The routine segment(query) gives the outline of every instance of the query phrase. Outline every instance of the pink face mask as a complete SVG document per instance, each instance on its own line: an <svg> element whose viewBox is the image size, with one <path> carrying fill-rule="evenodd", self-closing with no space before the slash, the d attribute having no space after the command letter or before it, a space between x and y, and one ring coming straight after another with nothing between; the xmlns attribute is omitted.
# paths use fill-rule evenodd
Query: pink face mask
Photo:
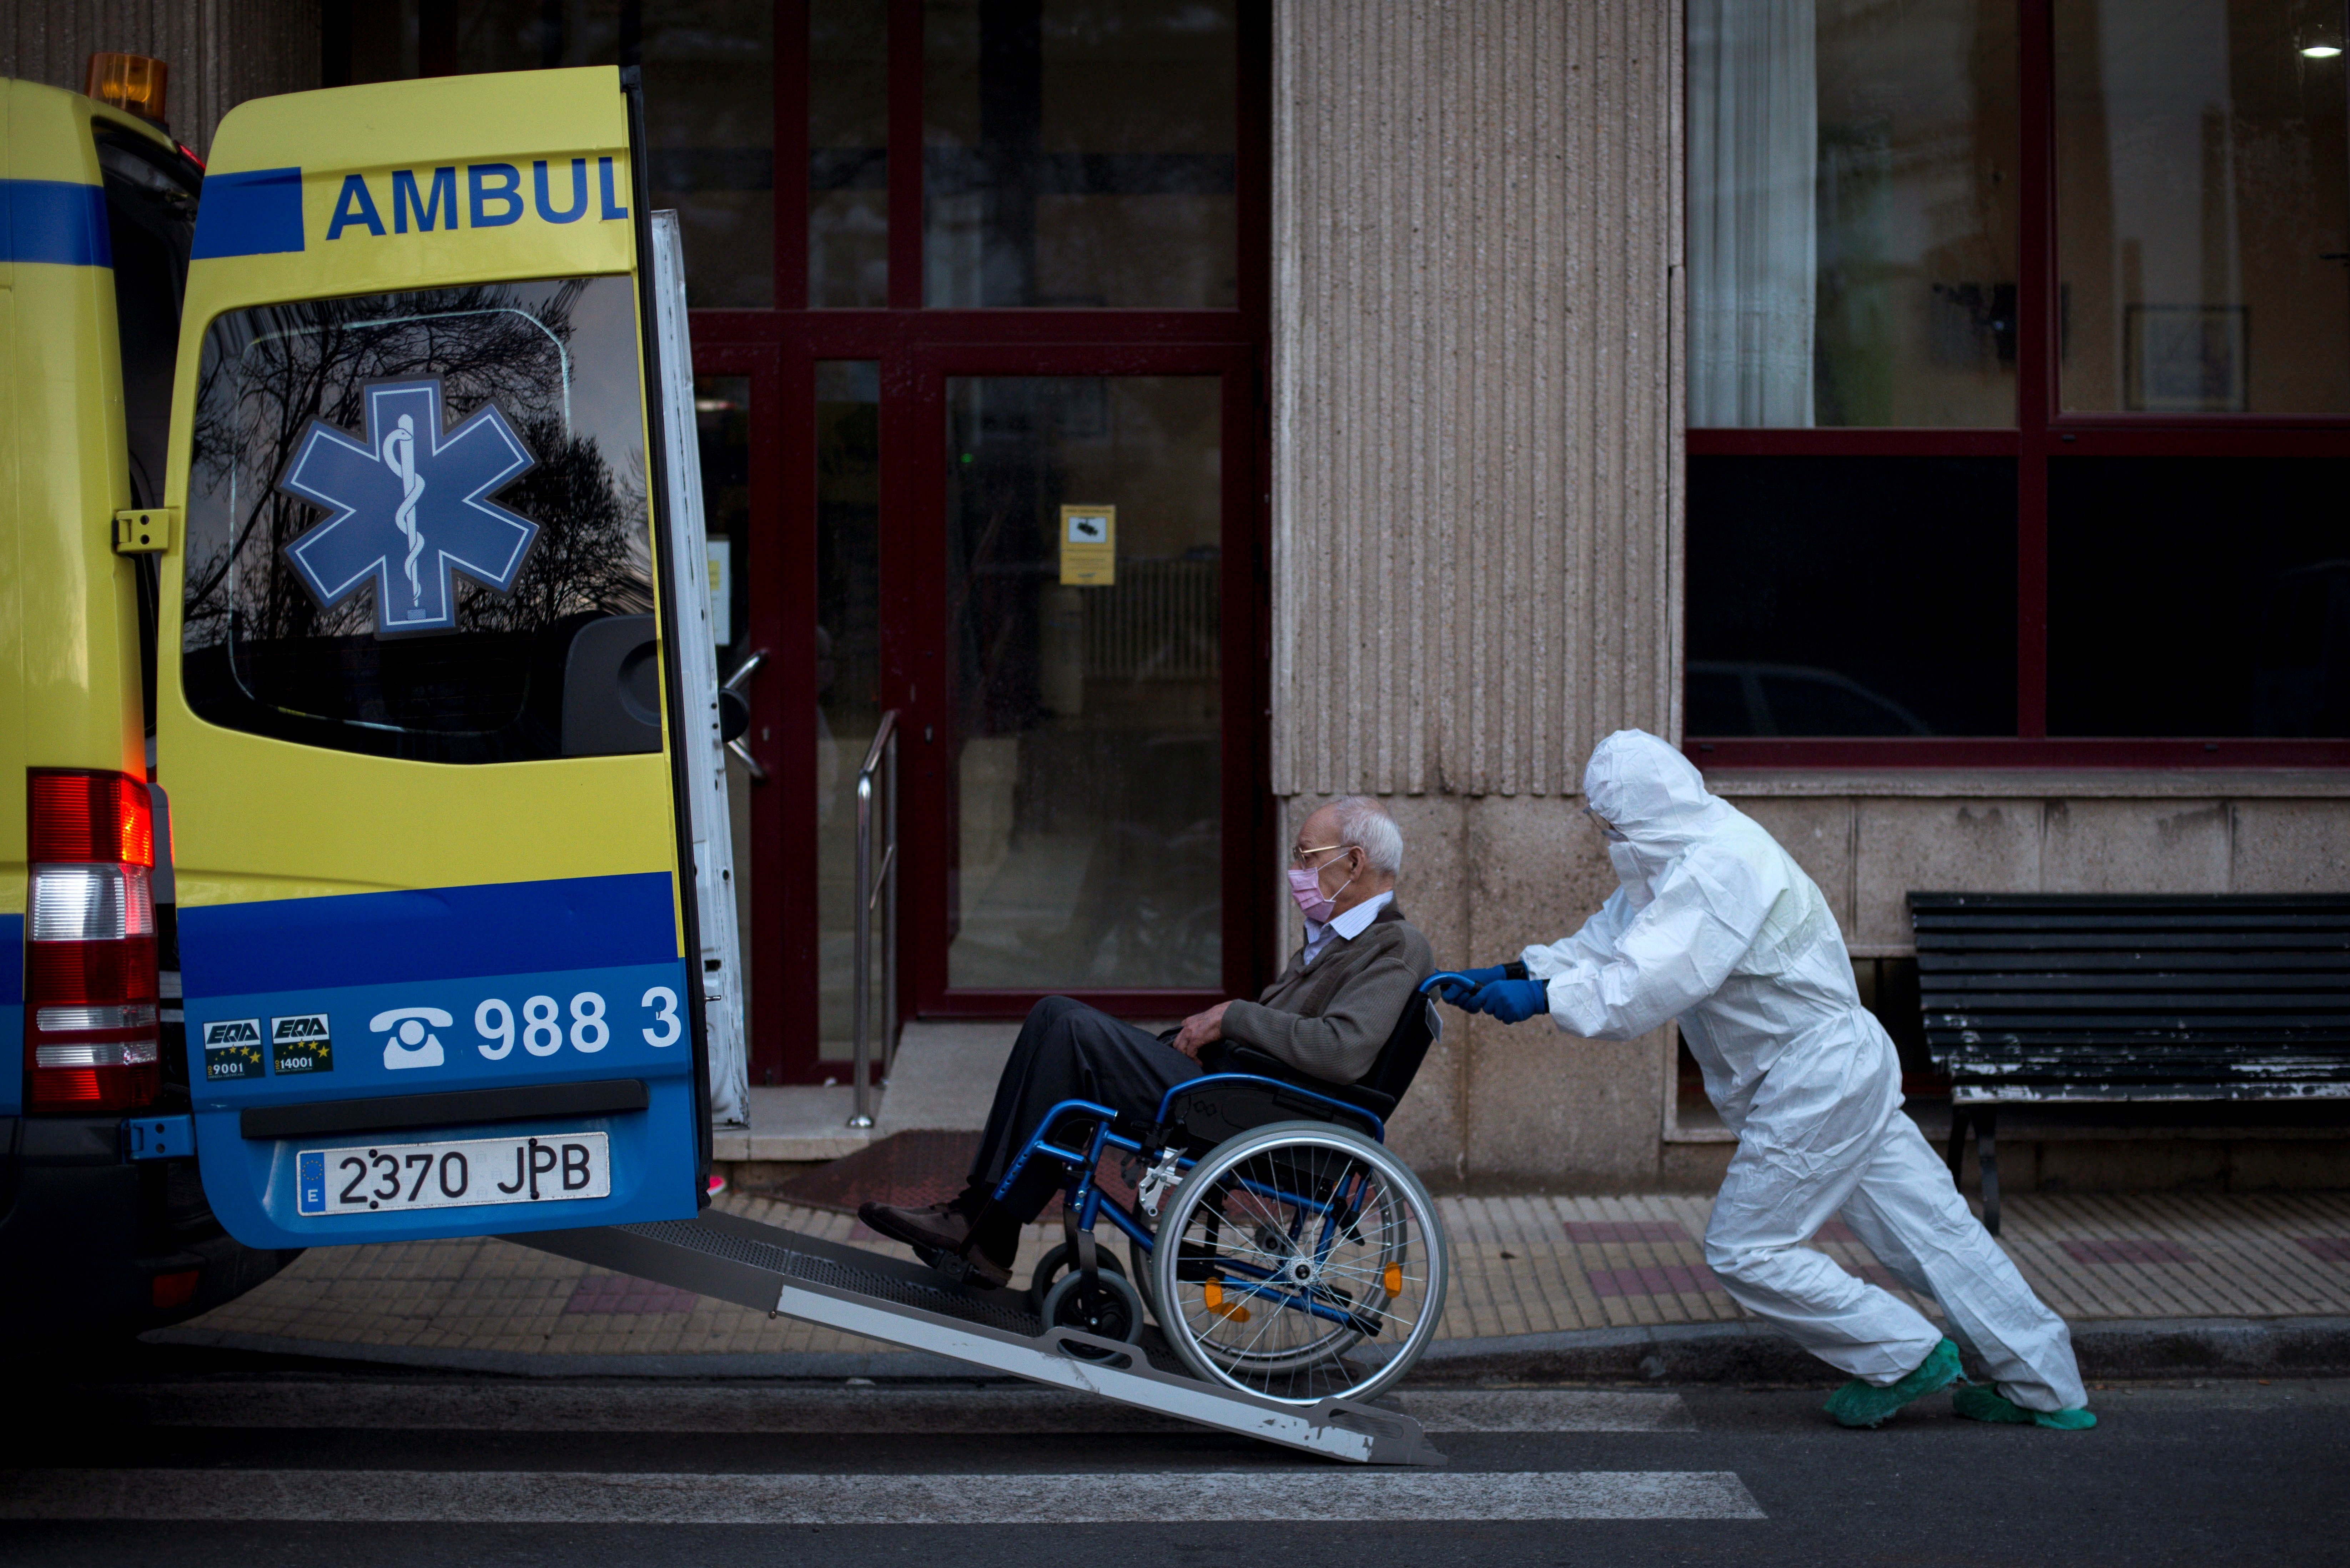
<svg viewBox="0 0 2350 1568"><path fill-rule="evenodd" d="M1351 877L1335 892L1326 895L1320 889L1320 869L1301 869L1292 867L1286 874L1295 898L1306 919L1318 923L1326 923L1336 912L1335 900L1355 878Z"/></svg>

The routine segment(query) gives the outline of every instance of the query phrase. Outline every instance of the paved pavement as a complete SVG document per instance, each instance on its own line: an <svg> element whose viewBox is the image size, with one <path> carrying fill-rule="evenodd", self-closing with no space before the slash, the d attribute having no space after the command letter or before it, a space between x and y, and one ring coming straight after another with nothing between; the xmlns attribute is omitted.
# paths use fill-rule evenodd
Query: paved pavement
<svg viewBox="0 0 2350 1568"><path fill-rule="evenodd" d="M167 1343L504 1369L686 1368L715 1356L826 1357L802 1369L890 1376L895 1348L618 1275L493 1239L313 1250L266 1285L191 1323L151 1336ZM2007 1200L2002 1242L2037 1291L2075 1325L2177 1320L2281 1322L2350 1318L2350 1193L2235 1196L2019 1196ZM1554 1346L1565 1336L1749 1323L1703 1264L1700 1243L1708 1200L1681 1195L1641 1197L1451 1197L1438 1200L1454 1252L1451 1291L1434 1358L1483 1352L1520 1338ZM720 1205L756 1220L879 1251L894 1250L844 1215L730 1195ZM1888 1273L1838 1225L1813 1243L1847 1268L1897 1290ZM1033 1262L1058 1235L1032 1227L1022 1257Z"/></svg>
<svg viewBox="0 0 2350 1568"><path fill-rule="evenodd" d="M15 1565L166 1561L190 1568L488 1563L650 1565L809 1557L829 1563L1233 1562L1277 1552L1284 1563L1801 1563L1869 1561L2175 1564L2336 1563L2350 1518L2350 1383L2141 1385L2101 1394L2102 1425L2083 1435L1967 1424L1933 1397L1877 1433L1842 1432L1818 1415L1816 1391L1512 1389L1408 1390L1399 1402L1434 1433L1449 1461L1441 1469L1352 1469L1066 1395L1004 1387L559 1381L374 1372L338 1376L185 1350L155 1352L111 1380L45 1391L42 1420L0 1426L0 1558Z"/></svg>

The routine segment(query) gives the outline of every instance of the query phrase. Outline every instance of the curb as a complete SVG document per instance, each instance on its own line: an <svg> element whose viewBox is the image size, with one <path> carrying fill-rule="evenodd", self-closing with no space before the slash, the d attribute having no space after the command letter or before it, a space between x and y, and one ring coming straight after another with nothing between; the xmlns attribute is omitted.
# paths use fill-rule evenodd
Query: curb
<svg viewBox="0 0 2350 1568"><path fill-rule="evenodd" d="M1431 1345L1413 1372L1411 1381L1599 1381L1684 1384L1833 1386L1844 1377L1783 1334L1758 1324L1729 1323L1571 1332L1443 1342ZM2350 1376L2350 1316L2279 1318L2093 1320L2071 1325L2072 1341L2085 1382L2195 1376L2236 1377Z"/></svg>
<svg viewBox="0 0 2350 1568"><path fill-rule="evenodd" d="M1783 1335L1759 1324L1731 1323L1550 1333L1437 1342L1426 1353L1408 1381L1426 1385L1495 1382L1557 1382L1831 1386L1843 1377ZM163 1328L140 1336L154 1346L319 1361L527 1377L639 1377L681 1379L1015 1381L946 1357L914 1352L661 1355L567 1355L325 1342L186 1328ZM2072 1326L2074 1346L2085 1381L2178 1377L2334 1376L2350 1375L2350 1316L2290 1318L2093 1320Z"/></svg>

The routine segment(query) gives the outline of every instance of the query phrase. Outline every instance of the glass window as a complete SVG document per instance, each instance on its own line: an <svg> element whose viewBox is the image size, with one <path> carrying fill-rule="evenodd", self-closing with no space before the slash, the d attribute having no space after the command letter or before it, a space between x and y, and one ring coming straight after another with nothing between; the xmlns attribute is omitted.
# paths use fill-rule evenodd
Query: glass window
<svg viewBox="0 0 2350 1568"><path fill-rule="evenodd" d="M1222 979L1220 672L1221 382L1213 377L950 379L947 557L958 823L949 984L959 988L1210 988Z"/></svg>
<svg viewBox="0 0 2350 1568"><path fill-rule="evenodd" d="M1233 0L925 0L925 302L935 306L1231 306L1236 300L1237 62Z"/></svg>
<svg viewBox="0 0 2350 1568"><path fill-rule="evenodd" d="M2051 463L2049 546L2049 718L2051 733L2085 736L2350 737L2350 539L2341 523L2341 499L2350 480L2350 461L2311 459L2061 459Z"/></svg>
<svg viewBox="0 0 2350 1568"><path fill-rule="evenodd" d="M2343 6L2303 0L2060 0L2055 8L2056 133L2063 400L2065 409L2195 414L2350 412L2350 154L2345 154Z"/></svg>
<svg viewBox="0 0 2350 1568"><path fill-rule="evenodd" d="M775 304L774 8L768 0L650 0L640 6L650 197L654 209L671 208L680 213L690 304L695 307L766 307Z"/></svg>
<svg viewBox="0 0 2350 1568"><path fill-rule="evenodd" d="M466 74L617 64L629 26L637 28L644 75L650 184L654 209L676 209L682 228L690 303L696 307L764 307L774 304L774 6L771 0L472 0L451 10L454 17L454 70ZM427 64L417 52L416 0L404 0L406 51L397 71L384 57L394 40L378 23L362 20L354 27L352 80L415 74Z"/></svg>
<svg viewBox="0 0 2350 1568"><path fill-rule="evenodd" d="M188 494L182 679L192 709L212 723L332 749L448 763L487 763L658 749L660 731L634 287L627 278L600 276L312 301L225 314L206 330Z"/></svg>
<svg viewBox="0 0 2350 1568"><path fill-rule="evenodd" d="M2014 422L2019 97L2014 0L1691 0L1688 9L1689 424L1696 427L2000 426Z"/></svg>
<svg viewBox="0 0 2350 1568"><path fill-rule="evenodd" d="M2009 458L1691 457L1687 502L1687 733L1705 737L1772 736L1888 737L2015 733L2016 475Z"/></svg>
<svg viewBox="0 0 2350 1568"><path fill-rule="evenodd" d="M856 778L880 720L879 504L879 367L878 361L821 361L816 368L816 773L820 1056L841 1061L853 1055L852 1015L856 900ZM872 1016L879 1020L880 964L876 962Z"/></svg>
<svg viewBox="0 0 2350 1568"><path fill-rule="evenodd" d="M883 307L888 296L887 0L812 0L809 8L809 206L808 302L811 306Z"/></svg>

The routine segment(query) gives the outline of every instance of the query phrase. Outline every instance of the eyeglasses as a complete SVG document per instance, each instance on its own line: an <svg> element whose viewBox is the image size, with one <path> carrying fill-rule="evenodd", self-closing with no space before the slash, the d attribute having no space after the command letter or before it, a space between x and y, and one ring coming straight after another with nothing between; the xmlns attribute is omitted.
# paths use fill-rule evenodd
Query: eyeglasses
<svg viewBox="0 0 2350 1568"><path fill-rule="evenodd" d="M1307 863L1310 857L1327 853L1333 850L1351 850L1355 846L1340 844L1335 844L1328 846L1309 847L1301 846L1294 849L1289 863L1293 868L1308 868Z"/></svg>

